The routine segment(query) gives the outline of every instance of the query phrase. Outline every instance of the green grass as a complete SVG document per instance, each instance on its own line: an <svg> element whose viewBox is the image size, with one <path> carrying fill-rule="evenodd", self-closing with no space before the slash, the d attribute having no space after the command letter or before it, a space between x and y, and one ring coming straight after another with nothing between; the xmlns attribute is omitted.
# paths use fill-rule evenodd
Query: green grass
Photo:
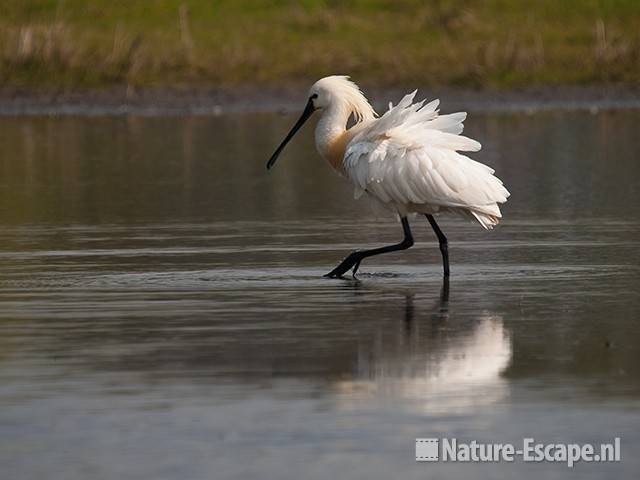
<svg viewBox="0 0 640 480"><path fill-rule="evenodd" d="M640 3L636 0L369 0L240 1L224 0L6 0L0 3L0 84L11 88L78 89L125 85L155 87L231 87L239 85L262 86L307 83L326 74L345 73L371 85L452 85L472 87L505 87L536 84L636 83L640 81Z"/></svg>

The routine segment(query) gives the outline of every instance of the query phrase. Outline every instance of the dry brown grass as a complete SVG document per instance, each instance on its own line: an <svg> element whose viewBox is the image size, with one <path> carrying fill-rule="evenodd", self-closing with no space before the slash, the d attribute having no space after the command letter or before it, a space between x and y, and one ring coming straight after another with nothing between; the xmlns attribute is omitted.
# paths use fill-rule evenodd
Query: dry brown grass
<svg viewBox="0 0 640 480"><path fill-rule="evenodd" d="M203 85L274 84L305 82L328 73L349 73L373 83L438 85L505 86L539 83L640 82L640 10L627 6L601 16L575 2L575 11L552 12L556 4L547 0L509 9L501 2L462 2L451 0L380 2L368 8L319 2L314 8L299 6L243 9L223 0L222 7L206 9L206 2L167 0L173 6L144 22L112 9L104 0L90 3L105 16L96 26L75 10L65 13L60 7L50 14L24 16L14 12L0 19L0 80L5 87L49 87L78 88L117 85Z"/></svg>

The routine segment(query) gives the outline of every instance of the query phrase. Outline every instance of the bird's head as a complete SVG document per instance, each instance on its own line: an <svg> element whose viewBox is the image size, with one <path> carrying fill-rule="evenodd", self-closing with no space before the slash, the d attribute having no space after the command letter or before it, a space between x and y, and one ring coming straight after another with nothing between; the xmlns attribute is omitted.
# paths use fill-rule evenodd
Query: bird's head
<svg viewBox="0 0 640 480"><path fill-rule="evenodd" d="M309 91L306 105L301 116L271 157L267 164L267 169L271 168L286 145L313 113L317 110L326 110L333 106L347 109L349 113L353 113L357 121L369 120L375 118L375 112L355 83L349 80L348 76L329 76L321 79L314 83Z"/></svg>
<svg viewBox="0 0 640 480"><path fill-rule="evenodd" d="M334 100L334 96L330 87L325 80L333 77L326 77L313 84L308 93L308 100L313 104L314 110L322 110L328 107Z"/></svg>

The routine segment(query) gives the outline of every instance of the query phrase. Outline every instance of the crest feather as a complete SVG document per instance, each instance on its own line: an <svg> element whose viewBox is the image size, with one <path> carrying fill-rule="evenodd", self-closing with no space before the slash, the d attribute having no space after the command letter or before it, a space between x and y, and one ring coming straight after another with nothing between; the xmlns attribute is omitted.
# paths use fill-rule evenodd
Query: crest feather
<svg viewBox="0 0 640 480"><path fill-rule="evenodd" d="M372 120L376 118L377 114L364 95L356 83L350 80L349 76L339 75L335 75L322 78L314 86L325 89L338 101L346 105L352 112L357 122Z"/></svg>

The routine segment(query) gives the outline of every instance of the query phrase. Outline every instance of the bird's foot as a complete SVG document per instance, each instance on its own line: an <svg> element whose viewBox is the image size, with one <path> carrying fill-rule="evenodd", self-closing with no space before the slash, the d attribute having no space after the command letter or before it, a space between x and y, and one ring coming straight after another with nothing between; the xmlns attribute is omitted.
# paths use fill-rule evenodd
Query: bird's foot
<svg viewBox="0 0 640 480"><path fill-rule="evenodd" d="M337 268L337 267L332 270L332 271L328 273L323 275L324 278L344 278L343 274L340 274Z"/></svg>
<svg viewBox="0 0 640 480"><path fill-rule="evenodd" d="M357 270L359 266L362 259L356 250L349 255L336 267L329 273L324 275L324 277L333 278L343 278L343 275L347 272L353 267L353 275L355 279Z"/></svg>
<svg viewBox="0 0 640 480"><path fill-rule="evenodd" d="M361 259L357 261L353 268L352 275L355 280L357 278L356 274L360 265L361 261Z"/></svg>

